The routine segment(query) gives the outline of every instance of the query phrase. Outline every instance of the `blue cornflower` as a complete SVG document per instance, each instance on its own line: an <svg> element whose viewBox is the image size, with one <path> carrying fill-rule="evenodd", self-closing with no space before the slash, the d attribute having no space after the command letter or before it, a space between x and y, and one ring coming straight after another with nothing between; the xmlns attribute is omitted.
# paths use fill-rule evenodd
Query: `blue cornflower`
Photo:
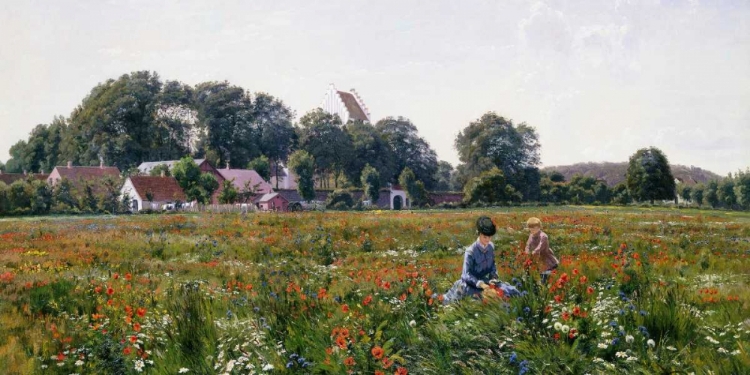
<svg viewBox="0 0 750 375"><path fill-rule="evenodd" d="M531 310L530 307L526 306L528 307L524 307L523 312L524 310L524 313L528 315L529 314Z"/></svg>
<svg viewBox="0 0 750 375"><path fill-rule="evenodd" d="M301 364L307 361L306 360L304 357L301 357L297 359L297 362Z"/></svg>
<svg viewBox="0 0 750 375"><path fill-rule="evenodd" d="M294 362L292 361L291 361L287 363L286 366L287 369L292 368L294 366Z"/></svg>
<svg viewBox="0 0 750 375"><path fill-rule="evenodd" d="M293 360L297 359L300 356L296 353L294 353L290 355L289 358Z"/></svg>
<svg viewBox="0 0 750 375"><path fill-rule="evenodd" d="M619 342L620 341L619 338L615 338L611 341L611 345L614 346L616 346Z"/></svg>
<svg viewBox="0 0 750 375"><path fill-rule="evenodd" d="M514 364L516 362L517 358L517 354L514 352L513 352L510 357L509 360L510 364Z"/></svg>
<svg viewBox="0 0 750 375"><path fill-rule="evenodd" d="M516 321L518 322L522 322L523 320L523 318L521 317L517 317Z"/></svg>
<svg viewBox="0 0 750 375"><path fill-rule="evenodd" d="M227 314L226 312L227 319L231 319L233 315L232 311L231 310L227 310Z"/></svg>
<svg viewBox="0 0 750 375"><path fill-rule="evenodd" d="M612 321L608 324L612 327L616 327L618 326L617 322L613 321Z"/></svg>
<svg viewBox="0 0 750 375"><path fill-rule="evenodd" d="M260 310L260 308L256 306L256 307L253 308L254 312L259 312Z"/></svg>
<svg viewBox="0 0 750 375"><path fill-rule="evenodd" d="M640 312L639 312L641 316L646 316L648 313L644 310L640 310Z"/></svg>

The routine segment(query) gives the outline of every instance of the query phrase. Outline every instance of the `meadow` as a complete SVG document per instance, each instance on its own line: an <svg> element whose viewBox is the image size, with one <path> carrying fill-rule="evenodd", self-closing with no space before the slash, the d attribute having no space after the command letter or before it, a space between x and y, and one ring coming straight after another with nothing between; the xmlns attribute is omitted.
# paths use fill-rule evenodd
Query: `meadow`
<svg viewBox="0 0 750 375"><path fill-rule="evenodd" d="M0 228L0 372L10 374L248 374L278 373L437 374L750 374L750 213L712 211L577 207L540 207L485 210L332 212L117 216L2 219ZM509 299L496 292L486 293L484 300L468 300L446 307L432 294L445 292L460 275L463 249L475 240L474 222L481 213L490 216L500 228L493 240L501 279L518 287L523 296ZM545 285L523 251L528 234L523 225L529 216L539 217L562 265Z"/></svg>

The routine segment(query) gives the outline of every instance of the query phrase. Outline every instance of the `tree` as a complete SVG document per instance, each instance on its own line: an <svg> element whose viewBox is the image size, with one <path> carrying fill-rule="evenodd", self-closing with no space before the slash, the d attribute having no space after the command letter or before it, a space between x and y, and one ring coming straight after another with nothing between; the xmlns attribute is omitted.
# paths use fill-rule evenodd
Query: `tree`
<svg viewBox="0 0 750 375"><path fill-rule="evenodd" d="M405 189L407 197L411 200L411 206L419 207L427 203L428 198L428 194L424 184L421 181L417 180L415 174L410 168L406 167L400 175L398 180L400 185Z"/></svg>
<svg viewBox="0 0 750 375"><path fill-rule="evenodd" d="M8 194L9 188L4 182L0 181L0 216L10 214L10 204Z"/></svg>
<svg viewBox="0 0 750 375"><path fill-rule="evenodd" d="M494 167L499 168L507 181L519 191L525 190L528 185L527 179L517 175L537 168L540 162L538 136L535 129L525 123L514 125L512 121L496 114L495 112L488 112L479 119L471 123L458 134L455 140L455 147L459 154L459 159L463 164L463 168L459 166L458 171L462 175L461 180L467 181Z"/></svg>
<svg viewBox="0 0 750 375"><path fill-rule="evenodd" d="M101 195L99 205L100 211L108 211L112 214L115 214L121 211L120 206L120 188L122 185L122 179L111 176L106 176L100 181Z"/></svg>
<svg viewBox="0 0 750 375"><path fill-rule="evenodd" d="M667 158L662 151L654 147L640 149L629 158L629 164L626 176L626 182L630 195L635 199L639 201L649 201L653 204L655 200L672 200L675 196L675 180L671 172Z"/></svg>
<svg viewBox="0 0 750 375"><path fill-rule="evenodd" d="M125 170L155 156L151 154L154 137L158 130L155 120L158 104L158 98L162 85L158 75L147 71L139 71L124 75L116 80L111 79L94 87L79 107L75 109L71 115L68 128L68 134L62 136L61 152L64 160L70 160L81 165L98 165L101 159L106 163L116 166L121 170Z"/></svg>
<svg viewBox="0 0 750 375"><path fill-rule="evenodd" d="M719 201L722 206L728 209L732 209L736 208L737 202L737 198L735 194L735 186L733 178L730 176L723 179L719 185L717 193L717 197Z"/></svg>
<svg viewBox="0 0 750 375"><path fill-rule="evenodd" d="M519 195L506 181L502 171L497 167L483 173L479 176L475 177L464 186L464 201L467 203L476 203L481 202L489 204L500 204L519 199Z"/></svg>
<svg viewBox="0 0 750 375"><path fill-rule="evenodd" d="M395 161L394 176L388 176L389 181L397 180L397 174L402 172L406 168L412 170L417 180L424 182L425 188L432 190L436 183L435 178L438 168L438 161L436 152L431 147L428 142L419 136L417 128L409 119L402 117L386 117L376 123L375 128L381 136L384 141L388 144L393 151Z"/></svg>
<svg viewBox="0 0 750 375"><path fill-rule="evenodd" d="M705 201L713 208L715 208L719 205L720 201L718 195L718 182L715 180L710 180L706 185L704 196Z"/></svg>
<svg viewBox="0 0 750 375"><path fill-rule="evenodd" d="M228 180L223 180L223 187L220 194L218 198L219 202L223 204L232 204L236 202L238 198L238 193L236 189L233 184L233 182Z"/></svg>
<svg viewBox="0 0 750 375"><path fill-rule="evenodd" d="M30 188L29 184L24 180L18 180L9 185L8 200L10 204L10 212L12 213L21 214L29 212L31 208L31 202L33 193Z"/></svg>
<svg viewBox="0 0 750 375"><path fill-rule="evenodd" d="M46 181L33 179L29 179L28 182L31 193L31 212L38 215L48 214L51 208L53 202L52 195L52 189Z"/></svg>
<svg viewBox="0 0 750 375"><path fill-rule="evenodd" d="M228 163L235 167L245 167L251 160L260 155L257 129L254 123L254 111L251 98L243 88L231 85L226 82L208 82L197 85L195 89L195 101L197 105L199 126L206 131L203 147L207 155L215 165L224 165Z"/></svg>
<svg viewBox="0 0 750 375"><path fill-rule="evenodd" d="M690 186L684 185L683 185L680 190L680 195L685 202L689 202L691 199L692 194L692 190Z"/></svg>
<svg viewBox="0 0 750 375"><path fill-rule="evenodd" d="M289 160L289 167L298 177L298 191L301 197L306 201L312 201L315 197L314 184L313 177L315 165L315 160L309 153L303 150L298 150L290 155Z"/></svg>
<svg viewBox="0 0 750 375"><path fill-rule="evenodd" d="M594 201L603 204L609 204L611 200L611 192L606 183L598 180L593 189L594 193Z"/></svg>
<svg viewBox="0 0 750 375"><path fill-rule="evenodd" d="M5 165L1 160L0 162L0 172L4 172L5 170Z"/></svg>
<svg viewBox="0 0 750 375"><path fill-rule="evenodd" d="M346 166L345 173L350 180L358 184L361 180L361 174L367 163L379 172L381 186L393 181L393 177L396 173L395 168L395 157L393 151L387 142L386 143L373 125L359 120L355 120L347 123L344 127L345 132L348 134L351 140L353 149L353 154L350 161Z"/></svg>
<svg viewBox="0 0 750 375"><path fill-rule="evenodd" d="M202 173L199 167L190 156L186 156L175 164L172 171L174 177L183 190L189 201L197 201L200 203L205 204L209 202L213 193L218 187L218 182L212 174L208 173Z"/></svg>
<svg viewBox="0 0 750 375"><path fill-rule="evenodd" d="M73 187L71 182L67 178L63 178L53 187L53 198L55 211L60 212L66 212L78 208L78 202L73 191Z"/></svg>
<svg viewBox="0 0 750 375"><path fill-rule="evenodd" d="M380 182L380 176L377 170L368 164L366 164L361 173L361 184L365 190L365 194L369 199L373 205L377 202L379 198Z"/></svg>
<svg viewBox="0 0 750 375"><path fill-rule="evenodd" d="M454 170L453 166L449 163L445 161L439 161L437 170L436 174L434 178L436 182L434 189L438 191L453 191L454 189L452 181L452 177Z"/></svg>
<svg viewBox="0 0 750 375"><path fill-rule="evenodd" d="M166 164L159 164L150 170L149 175L152 176L161 176L162 174L167 177L169 177L172 175L169 166Z"/></svg>
<svg viewBox="0 0 750 375"><path fill-rule="evenodd" d="M264 180L269 181L271 176L271 171L269 162L269 158L264 155L261 155L250 162L247 167L248 169L255 170Z"/></svg>
<svg viewBox="0 0 750 375"><path fill-rule="evenodd" d="M703 203L704 195L704 191L705 187L701 184L696 184L693 188L691 192L691 200L697 204L700 207Z"/></svg>
<svg viewBox="0 0 750 375"><path fill-rule="evenodd" d="M750 169L744 171L740 171L735 174L735 189L738 205L739 203L740 207L746 210L750 209Z"/></svg>
<svg viewBox="0 0 750 375"><path fill-rule="evenodd" d="M295 116L293 111L281 101L266 93L256 93L253 103L253 117L255 125L260 134L259 141L262 154L266 156L270 162L268 163L274 172L274 176L278 174L279 165L286 162L297 141L297 136L292 121ZM263 178L267 180L270 180L270 171L267 177Z"/></svg>
<svg viewBox="0 0 750 375"><path fill-rule="evenodd" d="M558 171L554 171L549 174L549 177L552 182L565 182L565 177L563 174Z"/></svg>
<svg viewBox="0 0 750 375"><path fill-rule="evenodd" d="M328 195L326 202L326 208L331 209L348 209L354 206L354 202L350 192L346 190L341 189L337 189Z"/></svg>
<svg viewBox="0 0 750 375"><path fill-rule="evenodd" d="M624 205L631 203L631 197L629 194L627 187L625 183L618 183L612 190L612 201L617 204Z"/></svg>
<svg viewBox="0 0 750 375"><path fill-rule="evenodd" d="M351 139L341 126L341 121L338 115L332 115L319 108L304 115L300 120L300 149L307 151L314 158L316 172L321 176L333 175L334 186L337 187L336 179L343 173L352 159L353 151Z"/></svg>

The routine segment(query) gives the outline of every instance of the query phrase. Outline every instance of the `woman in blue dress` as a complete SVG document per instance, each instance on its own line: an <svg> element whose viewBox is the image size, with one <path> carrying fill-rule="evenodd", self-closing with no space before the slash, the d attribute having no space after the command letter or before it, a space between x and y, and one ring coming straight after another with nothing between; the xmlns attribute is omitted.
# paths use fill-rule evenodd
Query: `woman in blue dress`
<svg viewBox="0 0 750 375"><path fill-rule="evenodd" d="M476 228L478 233L478 237L476 241L466 249L464 256L463 268L461 278L455 282L453 286L443 297L443 304L447 305L468 296L476 298L481 298L481 293L486 289L490 288L490 284L497 284L504 291L506 296L514 296L520 293L517 289L505 283L500 284L497 280L498 276L497 270L494 258L494 246L491 240L496 232L496 226L489 217L483 216L476 221Z"/></svg>

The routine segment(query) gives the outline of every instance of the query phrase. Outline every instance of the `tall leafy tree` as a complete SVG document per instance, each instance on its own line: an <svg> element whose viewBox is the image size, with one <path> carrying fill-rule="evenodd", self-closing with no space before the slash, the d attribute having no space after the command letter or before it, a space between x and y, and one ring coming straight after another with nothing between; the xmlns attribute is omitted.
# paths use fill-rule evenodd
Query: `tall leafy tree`
<svg viewBox="0 0 750 375"><path fill-rule="evenodd" d="M716 180L712 180L705 184L706 186L704 194L704 198L705 202L709 204L713 208L718 207L720 202L718 194L718 189L719 185Z"/></svg>
<svg viewBox="0 0 750 375"><path fill-rule="evenodd" d="M689 202L691 200L692 194L692 189L690 186L684 185L680 188L680 195L685 202Z"/></svg>
<svg viewBox="0 0 750 375"><path fill-rule="evenodd" d="M315 160L307 151L299 150L291 154L289 158L289 167L298 177L297 185L299 194L304 200L309 201L315 198L314 182L313 178L315 167Z"/></svg>
<svg viewBox="0 0 750 375"><path fill-rule="evenodd" d="M360 178L366 164L378 171L381 186L393 181L392 177L396 174L395 157L394 152L381 136L380 134L372 124L356 120L354 121L349 121L344 127L352 142L353 154L346 168L345 173L348 178L353 182L358 183L362 181Z"/></svg>
<svg viewBox="0 0 750 375"><path fill-rule="evenodd" d="M11 157L8 161L5 167L8 173L21 173L26 167L25 163L25 159L27 144L26 140L20 140L11 146L9 152Z"/></svg>
<svg viewBox="0 0 750 375"><path fill-rule="evenodd" d="M230 204L235 203L238 199L238 192L231 181L227 180L223 180L223 186L221 192L218 197L219 202L223 204Z"/></svg>
<svg viewBox="0 0 750 375"><path fill-rule="evenodd" d="M612 190L612 201L617 204L624 205L631 203L631 198L625 183L618 183Z"/></svg>
<svg viewBox="0 0 750 375"><path fill-rule="evenodd" d="M464 188L464 202L471 203L483 202L489 204L503 203L518 200L519 194L508 184L507 184L502 171L498 168L494 168L472 179Z"/></svg>
<svg viewBox="0 0 750 375"><path fill-rule="evenodd" d="M271 173L271 169L269 163L269 158L264 155L262 155L252 160L249 164L247 168L255 171L266 181L270 180Z"/></svg>
<svg viewBox="0 0 750 375"><path fill-rule="evenodd" d="M211 197L214 192L219 187L218 182L214 176L208 173L202 173L199 167L191 157L184 157L174 165L172 173L175 178L190 202L194 200L204 204L210 202Z"/></svg>
<svg viewBox="0 0 750 375"><path fill-rule="evenodd" d="M148 160L174 160L192 152L195 140L197 117L198 112L194 100L194 89L190 86L177 81L166 81L157 98L152 138Z"/></svg>
<svg viewBox="0 0 750 375"><path fill-rule="evenodd" d="M337 180L351 161L353 153L352 143L348 134L343 130L339 116L330 114L319 108L305 114L300 120L300 149L307 151L314 158L316 171L321 177L332 175L337 188Z"/></svg>
<svg viewBox="0 0 750 375"><path fill-rule="evenodd" d="M735 194L735 185L734 180L731 175L726 178L724 178L718 186L717 197L723 207L730 209L736 208L737 204L737 198Z"/></svg>
<svg viewBox="0 0 750 375"><path fill-rule="evenodd" d="M392 181L397 180L398 175L407 167L413 171L417 180L422 181L426 189L433 190L436 183L435 176L438 169L438 161L436 152L431 147L428 142L418 135L418 130L414 124L408 119L403 117L386 117L376 123L375 127L385 141L390 146L394 153L395 163L394 175L388 177Z"/></svg>
<svg viewBox="0 0 750 375"><path fill-rule="evenodd" d="M454 189L452 179L454 169L452 165L446 161L441 160L438 164L438 168L436 173L435 178L436 183L433 190L442 191L453 191Z"/></svg>
<svg viewBox="0 0 750 375"><path fill-rule="evenodd" d="M743 171L739 171L735 176L736 181L735 185L736 194L738 203L743 209L748 210L750 209L750 169Z"/></svg>
<svg viewBox="0 0 750 375"><path fill-rule="evenodd" d="M508 182L518 189L524 189L527 184L525 170L529 178L536 179L536 175L529 171L537 168L540 162L539 152L540 146L535 128L523 123L516 125L510 120L498 115L494 112L488 112L477 120L471 123L458 134L455 140L455 147L463 164L458 170L462 176L459 180L464 182L494 167L500 168ZM538 195L537 192L529 192L528 195Z"/></svg>
<svg viewBox="0 0 750 375"><path fill-rule="evenodd" d="M692 189L691 196L691 200L695 202L700 207L703 203L705 186L701 184L696 184Z"/></svg>
<svg viewBox="0 0 750 375"><path fill-rule="evenodd" d="M231 85L226 82L208 82L197 85L195 89L195 99L198 111L198 120L201 127L207 133L203 143L204 151L214 165L224 166L228 163L235 168L243 168L253 159L261 154L258 143L258 133L254 125L252 100L243 88Z"/></svg>
<svg viewBox="0 0 750 375"><path fill-rule="evenodd" d="M398 180L402 188L406 190L407 197L411 200L411 205L416 207L421 206L428 202L428 193L423 182L418 180L414 172L407 166L400 175Z"/></svg>
<svg viewBox="0 0 750 375"><path fill-rule="evenodd" d="M121 170L126 170L149 158L154 135L157 131L154 119L157 108L157 101L162 85L158 75L147 71L140 71L124 75L116 80L109 80L95 87L79 107L72 114L70 120L72 134L63 140L71 144L64 146L65 153L73 153L67 158L83 165L98 165L101 159L107 164L116 166Z"/></svg>
<svg viewBox="0 0 750 375"><path fill-rule="evenodd" d="M297 142L297 134L292 123L295 113L280 100L266 93L255 93L253 103L253 117L259 136L260 149L263 155L267 157L270 167L274 174L278 174L281 165L286 163L290 154L294 148ZM263 177L267 180L270 179L270 172L268 177Z"/></svg>
<svg viewBox="0 0 750 375"><path fill-rule="evenodd" d="M370 200L374 205L379 198L380 182L380 176L377 170L373 167L368 164L366 164L361 173L361 184L364 188L365 194Z"/></svg>
<svg viewBox="0 0 750 375"><path fill-rule="evenodd" d="M631 196L638 201L649 201L653 204L655 200L670 200L674 199L676 186L667 158L662 151L654 147L640 149L629 158L629 164L626 176L626 183Z"/></svg>

